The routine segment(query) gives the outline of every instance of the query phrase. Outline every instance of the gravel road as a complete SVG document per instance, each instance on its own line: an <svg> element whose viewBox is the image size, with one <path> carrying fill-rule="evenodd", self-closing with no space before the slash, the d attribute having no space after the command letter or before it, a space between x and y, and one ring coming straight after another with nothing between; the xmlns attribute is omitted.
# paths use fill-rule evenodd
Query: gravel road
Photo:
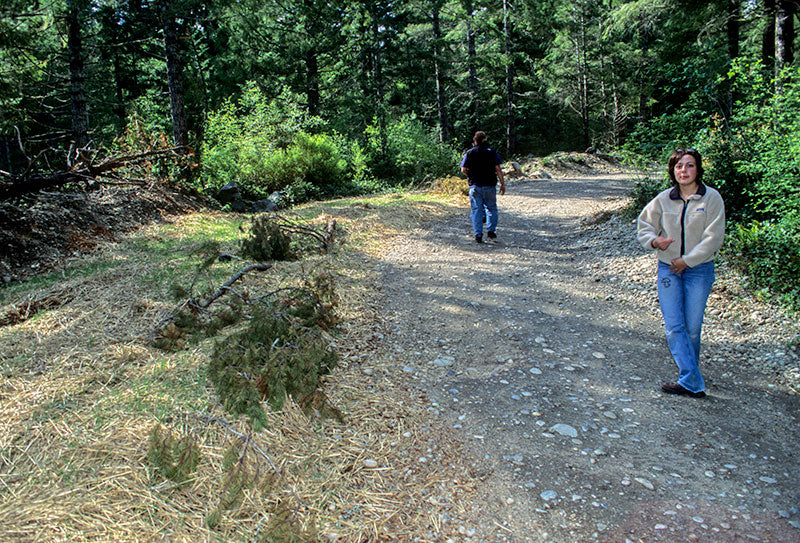
<svg viewBox="0 0 800 543"><path fill-rule="evenodd" d="M705 400L662 395L659 385L678 376L668 351L655 295L655 259L634 242L635 225L616 216L607 222L599 219L620 206L632 184L622 175L601 177L511 181L507 195L499 197L500 217L497 242L478 244L472 240L467 214L401 236L387 251L380 267L385 314L399 371L430 399L429 413L452 428L453 436L464 441L475 471L483 481L482 498L464 515L474 520L457 528L464 541L715 541L800 541L800 412L798 354L785 345L799 330L781 312L741 293L736 276L721 266L707 313L701 366L709 389Z"/></svg>

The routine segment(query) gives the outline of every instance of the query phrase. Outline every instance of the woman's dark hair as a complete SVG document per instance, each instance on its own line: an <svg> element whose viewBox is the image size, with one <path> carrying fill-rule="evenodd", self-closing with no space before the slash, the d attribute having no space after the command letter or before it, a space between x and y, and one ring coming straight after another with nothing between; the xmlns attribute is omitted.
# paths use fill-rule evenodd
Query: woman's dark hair
<svg viewBox="0 0 800 543"><path fill-rule="evenodd" d="M674 186L678 185L674 172L675 165L685 156L688 155L692 156L695 160L697 168L697 176L696 181L699 185L703 183L703 176L704 170L702 164L702 159L700 153L696 150L691 148L683 149L678 148L670 156L668 163L668 175Z"/></svg>
<svg viewBox="0 0 800 543"><path fill-rule="evenodd" d="M477 131L474 136L473 140L476 146L482 146L486 144L487 137L485 132L483 131Z"/></svg>

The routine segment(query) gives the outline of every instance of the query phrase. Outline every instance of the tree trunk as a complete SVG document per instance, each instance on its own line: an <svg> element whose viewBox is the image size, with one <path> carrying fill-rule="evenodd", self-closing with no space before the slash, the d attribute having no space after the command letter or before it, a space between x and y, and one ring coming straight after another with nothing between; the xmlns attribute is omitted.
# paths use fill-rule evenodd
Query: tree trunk
<svg viewBox="0 0 800 543"><path fill-rule="evenodd" d="M613 109L612 130L612 148L617 149L622 145L622 139L621 137L626 119L623 111L620 107L619 98L619 92L618 92L615 80L612 80Z"/></svg>
<svg viewBox="0 0 800 543"><path fill-rule="evenodd" d="M639 95L638 116L638 122L644 122L649 120L652 116L652 111L648 104L652 91L645 91L646 86L642 84L643 90ZM639 22L639 47L641 51L646 52L650 50L654 39L648 25L644 21L644 17L641 15ZM643 72L640 71L638 75L642 78Z"/></svg>
<svg viewBox="0 0 800 543"><path fill-rule="evenodd" d="M373 22L373 73L374 79L377 114L381 152L385 154L387 146L387 141L384 105L384 93L382 69L382 60L379 31L380 31L377 15L375 15Z"/></svg>
<svg viewBox="0 0 800 543"><path fill-rule="evenodd" d="M439 121L439 136L440 142L444 142L449 141L449 124L443 76L441 53L441 34L440 21L439 17L441 5L441 1L436 1L433 6L432 21L432 27L434 38L434 47L433 51L437 97L437 105Z"/></svg>
<svg viewBox="0 0 800 543"><path fill-rule="evenodd" d="M729 63L732 63L739 55L740 23L740 4L739 0L728 0L727 9L727 17L726 26L727 44ZM734 95L730 80L725 82L725 101L726 105L724 114L727 121L729 120L732 114L734 99Z"/></svg>
<svg viewBox="0 0 800 543"><path fill-rule="evenodd" d="M726 28L728 56L731 61L739 56L740 26L740 4L739 0L728 0L728 8Z"/></svg>
<svg viewBox="0 0 800 543"><path fill-rule="evenodd" d="M606 82L606 56L603 39L603 26L601 21L598 26L599 36L601 36L598 42L599 43L600 77L600 87L602 106L602 114L603 124L605 128L605 135L603 139L613 143L616 139L614 135L614 120L609 112L607 85ZM611 85L614 86L613 71L613 64L611 61ZM613 97L614 103L614 113L616 113L616 93Z"/></svg>
<svg viewBox="0 0 800 543"><path fill-rule="evenodd" d="M591 145L589 114L588 72L586 25L585 14L581 10L580 19L580 26L581 34L577 54L579 74L580 102L580 107L583 130L583 141L584 149L586 149Z"/></svg>
<svg viewBox="0 0 800 543"><path fill-rule="evenodd" d="M67 6L69 66L70 72L70 94L72 125L72 136L75 147L79 148L85 146L88 142L89 121L88 112L88 101L86 96L82 44L80 29L80 20L78 8L73 2L68 2Z"/></svg>
<svg viewBox="0 0 800 543"><path fill-rule="evenodd" d="M464 6L467 12L466 21L467 54L468 76L468 87L471 101L470 106L470 120L471 128L473 133L480 128L478 94L478 84L476 64L476 57L475 36L472 27L472 5L471 1L465 1Z"/></svg>
<svg viewBox="0 0 800 543"><path fill-rule="evenodd" d="M782 92L782 83L780 75L783 68L790 65L794 61L793 44L795 35L794 26L794 14L796 10L796 3L792 0L777 0L775 23L775 70L776 92Z"/></svg>
<svg viewBox="0 0 800 543"><path fill-rule="evenodd" d="M0 170L3 170L8 173L14 175L14 168L12 164L9 143L9 138L0 135Z"/></svg>
<svg viewBox="0 0 800 543"><path fill-rule="evenodd" d="M318 115L320 104L319 77L319 72L316 52L312 49L305 53L306 75L306 85L307 105L309 114L313 116Z"/></svg>
<svg viewBox="0 0 800 543"><path fill-rule="evenodd" d="M307 107L310 115L317 115L319 112L320 102L319 79L319 71L317 53L312 45L305 54L306 76L306 85ZM315 13L313 0L305 0L304 4L306 12L305 26L305 30L309 38L315 37L319 30L315 28L314 21Z"/></svg>
<svg viewBox="0 0 800 543"><path fill-rule="evenodd" d="M126 111L124 99L122 67L119 53L115 49L113 53L113 71L115 91L116 102L113 107L113 110L120 120L120 124L124 125L126 121Z"/></svg>
<svg viewBox="0 0 800 543"><path fill-rule="evenodd" d="M185 110L184 93L181 79L183 70L183 66L178 48L178 36L176 20L174 15L168 13L169 1L164 9L164 41L167 64L167 74L170 97L170 106L173 129L173 141L176 146L186 146L188 142L188 134Z"/></svg>
<svg viewBox="0 0 800 543"><path fill-rule="evenodd" d="M609 60L612 96L613 101L612 118L612 126L611 141L613 149L618 149L621 145L621 137L626 119L626 115L620 105L619 91L616 84L616 72L613 60Z"/></svg>
<svg viewBox="0 0 800 543"><path fill-rule="evenodd" d="M791 64L794 60L793 45L795 36L794 23L794 14L796 10L796 4L791 0L778 0L776 6L775 29L775 51L776 69L780 69Z"/></svg>
<svg viewBox="0 0 800 543"><path fill-rule="evenodd" d="M765 72L772 75L774 71L775 43L775 28L776 4L775 0L765 0L764 5L764 11L762 16L764 21L762 32L762 50L761 57Z"/></svg>
<svg viewBox="0 0 800 543"><path fill-rule="evenodd" d="M506 58L506 148L509 156L513 155L516 150L516 134L514 118L514 95L515 69L512 56L513 51L511 39L512 25L509 14L510 8L508 4L508 0L503 0L504 28L505 42L504 50Z"/></svg>

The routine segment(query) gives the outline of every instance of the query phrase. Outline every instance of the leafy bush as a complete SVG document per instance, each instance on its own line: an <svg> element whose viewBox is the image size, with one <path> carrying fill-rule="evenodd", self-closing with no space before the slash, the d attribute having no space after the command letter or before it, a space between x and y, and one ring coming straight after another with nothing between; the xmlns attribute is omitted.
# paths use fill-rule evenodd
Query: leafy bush
<svg viewBox="0 0 800 543"><path fill-rule="evenodd" d="M340 143L334 136L310 133L322 127L320 121L303 113L290 94L268 101L255 84L251 83L246 87L242 96L237 102L229 101L209 116L202 152L203 162L202 182L205 188L218 189L230 182L237 183L245 196L261 198L295 183L304 182L320 188L323 193L345 183L348 166L340 151Z"/></svg>
<svg viewBox="0 0 800 543"><path fill-rule="evenodd" d="M628 218L633 218L638 216L646 205L659 193L669 187L670 183L664 179L660 180L648 177L637 180L631 193L631 201L623 211L623 215Z"/></svg>
<svg viewBox="0 0 800 543"><path fill-rule="evenodd" d="M371 170L376 177L390 179L397 183L418 184L428 179L456 173L460 157L456 150L439 142L435 131L428 128L414 115L404 115L400 119L387 123L385 130L385 142L381 142L381 135L377 121L368 127L365 133L367 137L366 150Z"/></svg>
<svg viewBox="0 0 800 543"><path fill-rule="evenodd" d="M780 295L782 301L796 310L800 310L800 244L800 220L796 217L788 217L784 220L776 223L755 221L746 226L737 225L733 234L728 237L726 252L729 262L749 276L750 284L757 288L765 287Z"/></svg>
<svg viewBox="0 0 800 543"><path fill-rule="evenodd" d="M342 158L338 146L331 136L319 134L311 135L301 133L296 135L291 146L287 147L288 162L297 174L294 176L324 190L344 183L347 164Z"/></svg>
<svg viewBox="0 0 800 543"><path fill-rule="evenodd" d="M772 91L772 83L761 75L760 65L738 64L733 74L735 88L743 97L735 111L732 130L738 139L738 155L733 159L737 172L746 179L747 189L751 196L751 206L755 216L778 221L788 214L796 214L800 208L800 67L794 67L784 72L782 90L779 94Z"/></svg>
<svg viewBox="0 0 800 543"><path fill-rule="evenodd" d="M323 194L322 190L318 187L307 181L300 179L298 179L282 189L281 193L291 205L296 205L321 198Z"/></svg>
<svg viewBox="0 0 800 543"><path fill-rule="evenodd" d="M324 134L321 120L303 114L294 95L284 95L269 101L254 83L249 83L238 101L229 100L218 110L209 115L202 150L201 186L214 192L228 183L236 183L246 198L265 198L275 191L282 190L292 204L319 198L360 194L382 191L396 184L416 184L435 177L455 173L459 157L453 149L438 142L436 133L411 114L387 124L382 135L376 122L366 129L364 145L347 139L339 133Z"/></svg>

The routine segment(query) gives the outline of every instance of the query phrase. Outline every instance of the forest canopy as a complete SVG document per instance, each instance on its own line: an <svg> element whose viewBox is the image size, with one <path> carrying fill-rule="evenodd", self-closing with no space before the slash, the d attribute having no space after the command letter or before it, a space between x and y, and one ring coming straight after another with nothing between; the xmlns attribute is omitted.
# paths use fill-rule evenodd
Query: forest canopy
<svg viewBox="0 0 800 543"><path fill-rule="evenodd" d="M482 128L506 155L585 149L590 146L618 149L642 123L678 111L691 101L706 113L731 117L735 96L724 80L736 61L759 62L768 81L793 64L797 1L765 0L699 2L683 0L474 1L470 0L387 0L371 2L305 0L271 1L237 0L7 0L0 9L0 136L0 170L16 171L20 138L29 156L41 147L68 149L70 144L106 146L122 134L134 114L152 131L162 131L176 143L202 148L210 120L230 103L240 103L256 86L267 102L281 100L287 123L305 115L304 131L334 133L364 144L371 126L376 127L379 149L384 153L390 126L411 115L446 145L464 146L475 128ZM663 139L645 143L643 149L670 144Z"/></svg>
<svg viewBox="0 0 800 543"><path fill-rule="evenodd" d="M68 169L89 149L134 153L172 146L191 155L196 167L166 171L176 183L212 191L233 180L252 198L283 189L295 200L375 190L389 185L410 184L457 171L457 159L476 129L483 129L504 157L593 148L662 162L674 146L696 146L708 160L707 182L722 188L731 216L743 226L734 237L743 252L771 243L763 258L797 259L800 199L800 95L796 57L798 0L485 0L379 0L371 3L346 0L7 0L0 5L0 184Z"/></svg>

